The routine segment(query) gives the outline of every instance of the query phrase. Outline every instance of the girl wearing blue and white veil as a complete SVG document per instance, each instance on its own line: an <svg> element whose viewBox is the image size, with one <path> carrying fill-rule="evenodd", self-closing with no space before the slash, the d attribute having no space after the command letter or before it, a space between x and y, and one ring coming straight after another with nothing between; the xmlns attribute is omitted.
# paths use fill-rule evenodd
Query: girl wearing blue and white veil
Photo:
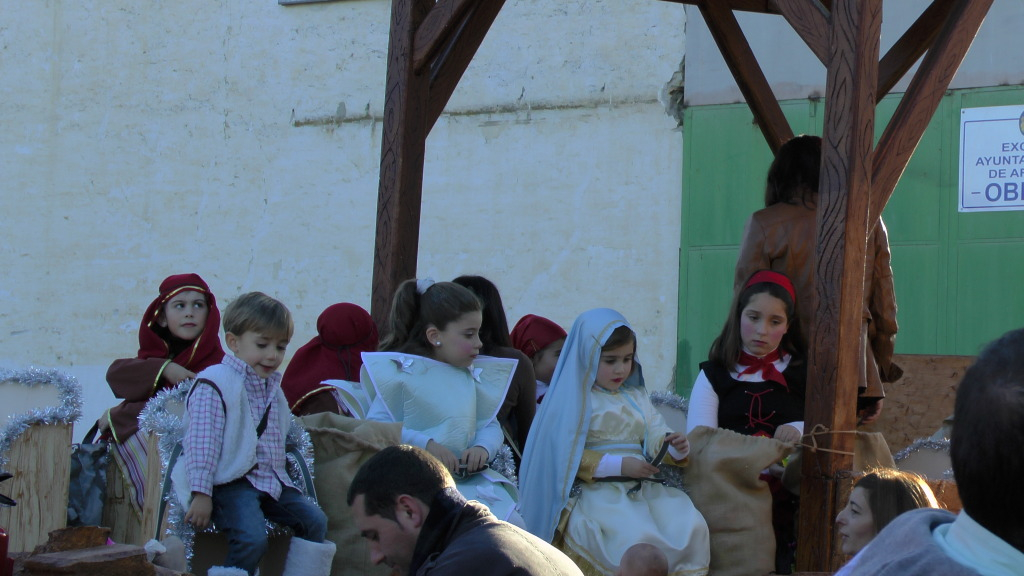
<svg viewBox="0 0 1024 576"><path fill-rule="evenodd" d="M710 558L709 532L705 521L684 492L656 481L657 468L648 461L663 457L666 463L684 464L690 448L684 434L670 430L649 399L639 363L635 362L636 336L623 316L611 309L594 309L579 315L569 333L544 402L540 405L524 453L520 476L521 512L529 530L559 547L577 563L585 575L613 575L626 549L642 541L655 545L667 555L670 575L707 575Z"/></svg>

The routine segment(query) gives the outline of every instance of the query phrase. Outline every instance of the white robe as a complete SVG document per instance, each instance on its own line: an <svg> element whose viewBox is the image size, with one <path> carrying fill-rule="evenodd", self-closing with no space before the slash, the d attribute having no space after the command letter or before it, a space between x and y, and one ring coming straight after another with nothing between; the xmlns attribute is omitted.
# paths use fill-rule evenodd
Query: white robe
<svg viewBox="0 0 1024 576"><path fill-rule="evenodd" d="M628 491L636 486L637 481L583 483L579 497L569 503L571 510L564 531L565 546L574 554L584 559L602 574L614 574L622 556L629 547L639 542L654 544L667 555L671 575L707 574L710 557L709 533L706 522L683 491L651 482L642 482L639 492L629 495ZM671 432L647 396L645 388L622 388L616 392L608 392L595 387L590 393L593 411L587 433L586 449L625 457L643 458L641 445L646 439L648 456L653 457L660 448L666 433Z"/></svg>

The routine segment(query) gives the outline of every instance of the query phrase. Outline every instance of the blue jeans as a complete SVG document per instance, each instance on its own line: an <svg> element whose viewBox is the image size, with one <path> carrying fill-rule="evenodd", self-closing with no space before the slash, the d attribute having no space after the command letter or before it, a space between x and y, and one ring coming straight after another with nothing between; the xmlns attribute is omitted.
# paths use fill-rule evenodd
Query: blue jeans
<svg viewBox="0 0 1024 576"><path fill-rule="evenodd" d="M228 553L223 566L242 568L253 575L268 547L265 519L292 529L297 537L314 542L324 542L328 521L320 508L294 488L284 487L280 498L276 500L266 493L258 490L244 478L214 487L212 497L213 504L212 519L217 528L228 536Z"/></svg>

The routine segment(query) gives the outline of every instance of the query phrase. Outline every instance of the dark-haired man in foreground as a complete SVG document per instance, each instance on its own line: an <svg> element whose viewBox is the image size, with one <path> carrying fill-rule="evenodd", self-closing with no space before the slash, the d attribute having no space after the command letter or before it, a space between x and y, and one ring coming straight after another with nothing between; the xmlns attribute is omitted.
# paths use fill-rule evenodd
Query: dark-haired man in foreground
<svg viewBox="0 0 1024 576"><path fill-rule="evenodd" d="M373 564L386 563L402 576L439 576L472 574L482 576L582 576L581 572L569 558L548 543L517 527L496 519L483 504L466 501L456 489L453 478L445 467L426 451L408 445L387 447L361 465L346 495L357 526L368 543Z"/></svg>
<svg viewBox="0 0 1024 576"><path fill-rule="evenodd" d="M1024 473L1024 330L1013 330L988 345L965 374L957 390L950 449L953 472L964 509L956 516L947 511L932 509L913 510L898 517L887 526L836 575L965 576L1024 575L1024 491L1020 488Z"/></svg>

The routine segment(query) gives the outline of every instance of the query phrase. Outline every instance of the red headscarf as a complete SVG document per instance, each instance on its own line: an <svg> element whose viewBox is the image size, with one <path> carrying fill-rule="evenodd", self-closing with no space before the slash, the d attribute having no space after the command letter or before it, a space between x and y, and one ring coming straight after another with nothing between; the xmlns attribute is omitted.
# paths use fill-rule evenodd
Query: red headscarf
<svg viewBox="0 0 1024 576"><path fill-rule="evenodd" d="M567 333L563 328L549 319L531 314L527 314L517 322L510 335L513 346L531 358L538 352L557 340L567 338Z"/></svg>
<svg viewBox="0 0 1024 576"><path fill-rule="evenodd" d="M172 351L173 337L167 328L160 326L157 321L167 302L175 295L185 291L195 291L205 295L208 309L207 319L202 334L190 343L181 343L187 345L173 356L172 361L193 372L197 373L209 366L220 363L224 355L219 337L220 317L215 298L205 281L198 274L181 274L167 277L160 285L160 294L148 307L140 325L138 358L168 358Z"/></svg>
<svg viewBox="0 0 1024 576"><path fill-rule="evenodd" d="M338 303L330 306L323 311L317 321L318 335L296 351L283 376L282 388L293 411L303 400L316 393L333 387L320 385L325 380L336 379L358 381L362 364L361 353L377 351L379 336L377 328L371 316L360 306L349 303Z"/></svg>

